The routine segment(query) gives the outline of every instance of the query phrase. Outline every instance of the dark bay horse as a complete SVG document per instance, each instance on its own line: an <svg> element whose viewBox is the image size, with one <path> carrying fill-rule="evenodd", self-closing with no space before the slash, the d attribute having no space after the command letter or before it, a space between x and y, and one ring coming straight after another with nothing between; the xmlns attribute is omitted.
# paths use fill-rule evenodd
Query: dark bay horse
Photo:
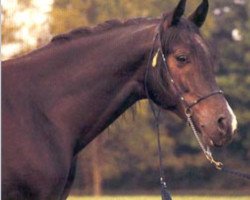
<svg viewBox="0 0 250 200"><path fill-rule="evenodd" d="M2 83L3 92L2 97L3 152L2 159L2 199L7 200L15 199L36 200L47 200L66 199L74 177L76 156L79 152L128 108L137 101L145 98L149 98L162 108L173 111L185 119L183 105L178 97L176 89L181 92L186 103L190 104L205 96L202 100L192 106L193 120L203 139L203 143L209 146L222 146L230 140L236 129L237 123L235 116L223 95L214 92L218 91L213 71L215 63L212 50L200 34L199 29L205 20L208 9L208 1L204 0L192 15L187 18L182 17L185 7L185 0L181 0L173 12L163 14L162 18L152 19L139 18L123 22L112 20L93 28L84 28L75 30L67 34L57 36L46 46L22 57L3 62L2 72L3 76ZM178 88L172 88L166 72L166 65ZM158 55L160 48L167 60Z"/></svg>

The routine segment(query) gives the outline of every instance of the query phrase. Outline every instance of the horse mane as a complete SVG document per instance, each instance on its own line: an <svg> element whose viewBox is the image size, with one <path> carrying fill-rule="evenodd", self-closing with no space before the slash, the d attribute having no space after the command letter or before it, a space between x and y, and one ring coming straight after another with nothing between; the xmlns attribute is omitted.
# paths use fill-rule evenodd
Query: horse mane
<svg viewBox="0 0 250 200"><path fill-rule="evenodd" d="M100 33L110 30L110 29L122 27L124 26L135 25L142 23L152 22L158 20L157 18L151 19L153 18L138 17L140 18L127 19L129 20L123 21L117 20L117 19L105 21L105 22L93 27L81 27L73 30L67 33L61 34L54 36L51 40L52 43L57 42L61 42L68 41L82 37L84 37Z"/></svg>

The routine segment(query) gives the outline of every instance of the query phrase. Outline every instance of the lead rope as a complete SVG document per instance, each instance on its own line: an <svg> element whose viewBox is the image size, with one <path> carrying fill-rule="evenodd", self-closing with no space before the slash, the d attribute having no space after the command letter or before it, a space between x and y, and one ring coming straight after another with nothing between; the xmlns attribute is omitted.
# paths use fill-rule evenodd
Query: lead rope
<svg viewBox="0 0 250 200"><path fill-rule="evenodd" d="M155 126L157 134L157 146L159 161L159 166L160 178L160 182L161 194L162 200L172 200L170 192L168 191L163 168L162 157L162 151L160 139L160 131L159 122L160 110L158 110L157 114L156 112L153 105L151 101L149 101L149 104L152 111L153 115L155 119Z"/></svg>
<svg viewBox="0 0 250 200"><path fill-rule="evenodd" d="M167 188L167 185L165 179L163 167L162 160L162 152L160 140L160 130L158 120L160 113L160 111L159 110L157 117L156 129L157 135L157 144L158 148L159 162L160 179L161 190L161 194L162 200L172 200L171 195Z"/></svg>
<svg viewBox="0 0 250 200"><path fill-rule="evenodd" d="M158 32L154 35L153 40L153 46L151 50L150 49L149 58L147 64L147 70L146 70L144 82L146 94L149 100L149 104L155 119L156 119L156 126L157 138L157 142L159 161L160 182L161 190L161 194L162 200L172 200L170 192L168 191L165 179L163 167L162 160L162 152L160 140L160 132L158 120L159 119L160 111L158 111L158 113L155 112L154 107L151 101L150 100L150 96L148 92L148 88L145 86L147 85L146 81L148 76L149 68L151 63L150 62L153 54L155 43L158 37Z"/></svg>

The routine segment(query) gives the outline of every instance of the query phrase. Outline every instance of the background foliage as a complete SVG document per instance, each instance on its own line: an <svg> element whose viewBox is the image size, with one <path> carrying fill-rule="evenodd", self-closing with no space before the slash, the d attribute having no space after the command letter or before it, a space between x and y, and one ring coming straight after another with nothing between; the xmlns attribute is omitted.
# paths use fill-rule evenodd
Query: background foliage
<svg viewBox="0 0 250 200"><path fill-rule="evenodd" d="M155 128L155 120L146 100L134 106L132 110L123 115L118 121L102 134L79 155L78 169L74 188L74 192L99 194L106 191L138 191L147 190L154 191L158 186L158 163ZM218 82L224 91L237 116L239 123L239 134L231 144L225 149L216 150L216 156L230 166L249 172L250 156L250 104L250 17L250 1L238 0L213 0L211 4L209 15L205 25L202 30L218 52L219 61L217 70ZM194 137L186 124L170 113L162 112L160 119L165 170L170 188L177 189L205 189L214 188L218 189L249 188L250 184L242 180L220 174L210 167L203 155ZM148 17L157 17L167 10L171 11L176 4L176 0L76 0L55 0L50 15L50 33L54 35L71 30L80 26L93 26L106 20L115 18L124 19L141 16ZM2 23L2 33L3 43L13 42L15 40L14 33L19 27L9 26L10 18L6 18ZM200 1L188 1L187 13L193 11ZM238 38L231 34L238 31ZM28 3L21 6L29 6Z"/></svg>

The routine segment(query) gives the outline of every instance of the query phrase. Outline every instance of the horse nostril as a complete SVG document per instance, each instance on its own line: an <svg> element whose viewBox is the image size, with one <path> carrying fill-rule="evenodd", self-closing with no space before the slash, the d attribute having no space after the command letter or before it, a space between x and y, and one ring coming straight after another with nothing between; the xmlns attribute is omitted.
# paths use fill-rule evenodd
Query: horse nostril
<svg viewBox="0 0 250 200"><path fill-rule="evenodd" d="M227 126L226 119L224 117L220 117L217 122L218 124L219 129L222 134L225 135L226 135L227 130Z"/></svg>

